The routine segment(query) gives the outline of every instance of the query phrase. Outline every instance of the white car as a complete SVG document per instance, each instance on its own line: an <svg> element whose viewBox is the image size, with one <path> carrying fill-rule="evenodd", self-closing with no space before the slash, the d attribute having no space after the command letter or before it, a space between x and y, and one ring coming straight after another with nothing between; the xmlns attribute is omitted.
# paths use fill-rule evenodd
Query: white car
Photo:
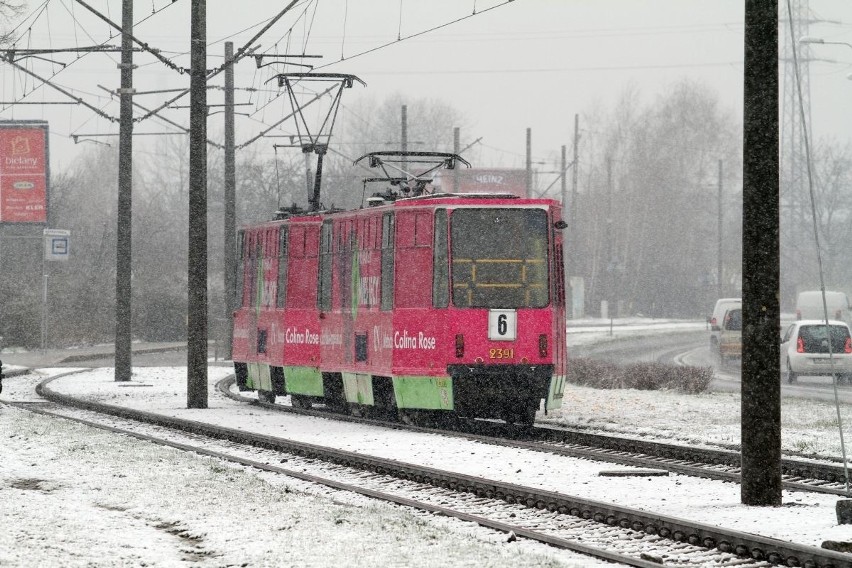
<svg viewBox="0 0 852 568"><path fill-rule="evenodd" d="M742 307L742 298L720 298L715 304L712 315L707 319L711 329L710 344L711 352L718 353L719 339L724 316L728 310Z"/></svg>
<svg viewBox="0 0 852 568"><path fill-rule="evenodd" d="M830 319L827 326L825 320L798 320L788 327L782 336L780 349L781 367L789 383L794 383L798 376L823 376L836 374L838 384L843 382L852 383L852 337L849 326L844 322Z"/></svg>
<svg viewBox="0 0 852 568"><path fill-rule="evenodd" d="M720 362L724 365L729 362L737 361L741 361L742 353L742 309L738 307L729 310L725 313L720 326L721 329L718 341L718 353Z"/></svg>

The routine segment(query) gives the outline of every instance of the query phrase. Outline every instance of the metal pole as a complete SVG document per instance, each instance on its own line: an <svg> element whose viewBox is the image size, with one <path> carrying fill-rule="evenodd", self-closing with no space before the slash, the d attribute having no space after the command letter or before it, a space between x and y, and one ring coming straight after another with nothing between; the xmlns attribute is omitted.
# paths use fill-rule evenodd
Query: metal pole
<svg viewBox="0 0 852 568"><path fill-rule="evenodd" d="M229 360L232 356L233 327L232 322L233 312L235 307L236 253L235 191L236 187L235 170L234 96L233 42L225 42L225 134L224 177L224 302L225 313L223 321L225 326L224 333L223 357Z"/></svg>
<svg viewBox="0 0 852 568"><path fill-rule="evenodd" d="M454 127L453 132L453 153L458 155L460 151L460 127ZM459 188L459 178L460 166L456 165L453 171L453 193L458 192Z"/></svg>
<svg viewBox="0 0 852 568"><path fill-rule="evenodd" d="M723 163L721 159L718 162L718 195L717 199L718 219L717 233L718 237L717 264L717 298L723 297L724 286L723 279L723 268L722 264L723 252L723 211L722 207L723 185L722 179L723 175Z"/></svg>
<svg viewBox="0 0 852 568"><path fill-rule="evenodd" d="M579 272L578 267L579 263L576 255L573 251L577 246L579 232L577 228L578 188L579 153L578 149L579 143L579 115L575 113L574 122L574 129L572 175L572 193L570 205L570 225L566 235L564 246L565 273L570 283L570 276ZM577 317L582 314L582 310L578 310L579 314L574 313L574 291L573 286L568 286L565 290L570 290L571 296L571 311L572 317Z"/></svg>
<svg viewBox="0 0 852 568"><path fill-rule="evenodd" d="M564 144L561 148L561 166L560 170L561 174L560 176L561 180L561 194L560 192L563 209L564 212L568 207L567 182L567 168L566 153L567 149Z"/></svg>
<svg viewBox="0 0 852 568"><path fill-rule="evenodd" d="M315 145L315 151L317 155L317 161L313 192L313 196L311 199L311 211L319 211L321 208L321 184L323 163L323 159L328 147L324 145Z"/></svg>
<svg viewBox="0 0 852 568"><path fill-rule="evenodd" d="M407 105L402 105L401 110L401 141L402 151L405 152L408 150L408 139L407 116ZM401 165L403 172L407 172L407 160L405 156L403 156Z"/></svg>
<svg viewBox="0 0 852 568"><path fill-rule="evenodd" d="M115 349L115 381L131 381L131 329L132 213L132 185L133 89L133 42L132 38L133 26L133 0L122 0L122 51L120 67L121 71L119 141L116 267Z"/></svg>
<svg viewBox="0 0 852 568"><path fill-rule="evenodd" d="M569 276L568 272L567 255L569 241L567 237L573 229L572 227L564 233L562 252L563 272L563 287L568 305L572 306L572 300ZM561 146L561 189L562 211L562 219L564 219L568 212L567 173L566 145ZM572 314L572 310L566 309L569 319Z"/></svg>
<svg viewBox="0 0 852 568"><path fill-rule="evenodd" d="M46 271L46 262L44 256L44 250L42 250L42 268L43 284L42 307L41 330L41 353L44 354L45 350L46 320L47 315L48 279Z"/></svg>
<svg viewBox="0 0 852 568"><path fill-rule="evenodd" d="M207 252L206 123L207 113L206 88L206 0L192 0L191 9L190 135L189 176L188 260L187 375L187 408L208 408L207 366L208 338L207 313Z"/></svg>
<svg viewBox="0 0 852 568"><path fill-rule="evenodd" d="M576 236L576 227L577 217L576 213L577 207L578 176L579 164L578 143L579 145L579 115L575 113L574 128L574 132L572 184L571 215L571 234Z"/></svg>
<svg viewBox="0 0 852 568"><path fill-rule="evenodd" d="M744 505L780 506L782 502L781 467L779 330L780 326L779 286L780 282L779 213L778 24L778 0L745 0L744 109L742 255L743 292L741 428L741 500Z"/></svg>
<svg viewBox="0 0 852 568"><path fill-rule="evenodd" d="M526 131L526 191L528 198L532 193L532 167L531 144L531 128L527 128Z"/></svg>

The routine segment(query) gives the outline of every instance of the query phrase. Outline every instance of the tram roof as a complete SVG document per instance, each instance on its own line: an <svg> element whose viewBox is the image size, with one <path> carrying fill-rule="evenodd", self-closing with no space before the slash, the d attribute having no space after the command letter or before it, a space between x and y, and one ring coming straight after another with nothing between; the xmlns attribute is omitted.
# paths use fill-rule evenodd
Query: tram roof
<svg viewBox="0 0 852 568"><path fill-rule="evenodd" d="M403 197L393 200L384 201L380 204L353 209L332 209L316 211L300 211L291 208L275 219L257 223L245 224L244 228L254 227L273 226L280 224L286 221L304 223L314 222L318 223L331 216L368 215L372 212L402 208L426 206L465 205L478 205L520 207L529 206L538 207L555 205L559 201L549 198L525 198L512 194L484 193L437 193L435 194L426 194L414 197Z"/></svg>

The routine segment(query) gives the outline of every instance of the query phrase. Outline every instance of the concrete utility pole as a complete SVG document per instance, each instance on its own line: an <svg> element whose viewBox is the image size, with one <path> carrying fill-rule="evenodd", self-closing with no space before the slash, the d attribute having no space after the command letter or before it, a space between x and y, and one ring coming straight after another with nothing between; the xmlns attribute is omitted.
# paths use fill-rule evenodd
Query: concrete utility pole
<svg viewBox="0 0 852 568"><path fill-rule="evenodd" d="M460 149L460 127L453 127L453 152L455 155L459 155ZM459 186L459 174L460 168L457 164L453 171L453 193L458 192Z"/></svg>
<svg viewBox="0 0 852 568"><path fill-rule="evenodd" d="M122 45L120 69L120 91L118 188L117 219L116 295L115 322L115 381L131 381L131 301L132 289L131 285L132 257L132 174L133 98L133 0L122 0Z"/></svg>
<svg viewBox="0 0 852 568"><path fill-rule="evenodd" d="M225 42L225 102L224 199L224 304L225 313L223 320L224 358L229 360L232 356L232 335L233 331L232 320L236 300L234 296L236 274L235 193L236 182L235 175L234 91L233 42Z"/></svg>
<svg viewBox="0 0 852 568"><path fill-rule="evenodd" d="M526 186L527 196L532 196L532 151L531 132L531 128L526 128Z"/></svg>
<svg viewBox="0 0 852 568"><path fill-rule="evenodd" d="M407 105L401 105L401 148L403 152L408 152L408 136ZM407 172L407 160L405 156L403 156L401 163L402 171Z"/></svg>
<svg viewBox="0 0 852 568"><path fill-rule="evenodd" d="M574 122L574 132L572 176L572 188L571 211L570 219L571 225L570 234L576 234L576 226L577 218L576 214L577 204L578 179L579 159L578 144L579 146L579 115L575 113Z"/></svg>
<svg viewBox="0 0 852 568"><path fill-rule="evenodd" d="M722 207L723 197L723 163L721 159L718 162L718 185L717 208L718 215L717 222L717 243L718 247L717 254L717 298L722 298L724 294L723 269L723 211Z"/></svg>
<svg viewBox="0 0 852 568"><path fill-rule="evenodd" d="M568 282L566 289L570 294L570 313L572 318L581 317L582 311L575 313L575 291L578 296L576 302L580 301L580 290L575 290L574 286L570 285L571 279L577 269L577 254L573 251L577 246L579 232L577 228L578 188L579 153L579 115L575 113L574 120L573 157L572 168L572 194L570 203L569 226L564 243L564 260L566 267L565 271Z"/></svg>
<svg viewBox="0 0 852 568"><path fill-rule="evenodd" d="M566 314L572 313L567 307L571 305L570 285L570 281L568 269L568 263L569 237L574 227L570 227L568 231L563 232L562 256L563 270L563 282L562 282L566 303ZM564 144L561 148L561 181L562 221L567 217L569 207L567 185L567 149Z"/></svg>
<svg viewBox="0 0 852 568"><path fill-rule="evenodd" d="M745 0L743 209L743 297L741 431L742 458L741 479L741 502L746 505L781 506L780 366L779 357L780 307L778 298L780 281L779 224L778 13L778 0Z"/></svg>
<svg viewBox="0 0 852 568"><path fill-rule="evenodd" d="M207 113L206 90L206 0L192 0L191 15L190 125L188 251L187 386L187 408L207 408L208 403L207 368L208 337L207 314L207 193L206 125Z"/></svg>

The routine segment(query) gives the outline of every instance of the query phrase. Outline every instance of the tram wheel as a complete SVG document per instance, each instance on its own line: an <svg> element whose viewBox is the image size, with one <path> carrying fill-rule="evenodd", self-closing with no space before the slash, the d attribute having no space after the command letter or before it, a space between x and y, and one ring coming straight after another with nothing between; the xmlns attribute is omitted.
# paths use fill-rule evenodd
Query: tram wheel
<svg viewBox="0 0 852 568"><path fill-rule="evenodd" d="M530 427L534 424L537 407L529 406L523 406L518 409L513 408L504 410L504 419L507 424L513 424L521 426L526 426Z"/></svg>
<svg viewBox="0 0 852 568"><path fill-rule="evenodd" d="M305 409L309 409L312 407L312 403L310 399L303 395L291 395L291 403L293 407Z"/></svg>
<svg viewBox="0 0 852 568"><path fill-rule="evenodd" d="M271 391L262 390L258 390L258 399L263 402L269 403L271 404L275 402L276 398L276 394Z"/></svg>
<svg viewBox="0 0 852 568"><path fill-rule="evenodd" d="M436 424L433 416L429 411L406 409L398 409L398 414L400 421L408 425L426 428L435 428Z"/></svg>

